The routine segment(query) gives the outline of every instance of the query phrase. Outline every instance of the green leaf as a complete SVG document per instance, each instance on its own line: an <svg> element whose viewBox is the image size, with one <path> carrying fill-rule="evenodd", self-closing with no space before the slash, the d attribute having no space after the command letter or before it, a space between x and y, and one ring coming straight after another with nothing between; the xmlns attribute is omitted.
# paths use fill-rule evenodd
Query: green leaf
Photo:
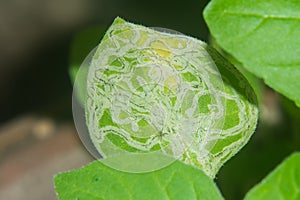
<svg viewBox="0 0 300 200"><path fill-rule="evenodd" d="M297 105L300 106L300 80L299 82L300 73L300 4L298 0L242 0L212 0L207 6L204 11L204 18L213 36L215 37L218 44L243 64L248 70L264 80L266 84L296 102Z"/></svg>
<svg viewBox="0 0 300 200"><path fill-rule="evenodd" d="M233 55L229 54L221 48L214 38L211 35L210 40L210 45L214 48L223 56L240 71L247 80L252 87L256 94L258 101L259 104L261 104L263 99L263 85L260 79L255 76L242 66L242 64L233 57L231 56Z"/></svg>
<svg viewBox="0 0 300 200"><path fill-rule="evenodd" d="M87 124L92 141L99 152L104 158L120 154L125 154L162 152L170 156L202 169L208 175L213 178L223 164L240 150L248 141L255 129L258 117L258 112L256 96L251 86L242 74L224 58L204 42L188 36L161 32L139 25L127 22L117 17L107 31L98 47L91 63L88 74L86 114ZM144 168L140 171L145 172Z"/></svg>
<svg viewBox="0 0 300 200"><path fill-rule="evenodd" d="M193 200L197 199L206 200L216 200L223 199L218 189L212 180L208 177L200 170L177 161L167 167L154 172L141 174L127 173L115 170L106 166L99 161L95 161L80 169L56 175L54 179L57 194L60 200L72 200L76 199L85 200L101 199L108 200L115 200L119 199L126 200L141 200L139 199L147 200L162 200L166 199L179 200Z"/></svg>
<svg viewBox="0 0 300 200"><path fill-rule="evenodd" d="M245 199L248 200L275 200L279 199L294 200L300 199L300 153L295 153L289 157L272 172L260 183L248 192Z"/></svg>

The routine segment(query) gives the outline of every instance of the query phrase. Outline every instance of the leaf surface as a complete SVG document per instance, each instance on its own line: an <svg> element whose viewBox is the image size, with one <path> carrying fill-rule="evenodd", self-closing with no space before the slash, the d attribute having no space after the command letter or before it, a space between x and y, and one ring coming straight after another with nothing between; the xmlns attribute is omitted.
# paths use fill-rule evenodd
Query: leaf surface
<svg viewBox="0 0 300 200"><path fill-rule="evenodd" d="M121 172L106 166L98 160L80 169L56 175L54 180L57 193L60 200L67 200L76 199L85 200L101 199L110 200L120 199L124 200L131 199L141 199L146 200L154 199L165 200L169 199L176 200L190 200L201 199L214 200L223 199L218 189L212 180L200 170L177 161L167 167L160 170L149 173L138 174Z"/></svg>
<svg viewBox="0 0 300 200"><path fill-rule="evenodd" d="M218 44L243 64L248 70L264 80L269 86L296 102L297 105L300 106L300 82L299 80L300 74L300 3L296 0L267 0L263 1L259 0L212 0L204 10L204 16L212 35L216 38Z"/></svg>

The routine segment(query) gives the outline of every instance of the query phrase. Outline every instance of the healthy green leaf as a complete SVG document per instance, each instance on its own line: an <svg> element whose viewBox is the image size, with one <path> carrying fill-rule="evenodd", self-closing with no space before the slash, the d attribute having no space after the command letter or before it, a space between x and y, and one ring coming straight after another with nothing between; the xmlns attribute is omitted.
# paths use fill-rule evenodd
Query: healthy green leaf
<svg viewBox="0 0 300 200"><path fill-rule="evenodd" d="M300 153L295 153L289 157L280 165L272 172L259 184L249 191L245 199L248 200L280 200L284 199L289 200L296 200L300 199Z"/></svg>
<svg viewBox="0 0 300 200"><path fill-rule="evenodd" d="M243 64L248 70L264 80L266 84L293 100L300 106L300 80L299 82L300 73L300 4L298 0L228 0L212 0L204 10L204 17L212 34L216 39L218 44Z"/></svg>
<svg viewBox="0 0 300 200"><path fill-rule="evenodd" d="M116 18L101 41L91 63L88 74L87 101L85 105L87 124L92 141L99 152L104 158L115 154L150 153L160 151L184 162L199 167L211 177L215 176L221 166L241 149L248 141L255 129L258 116L257 101L253 90L246 79L224 58L202 41L183 35L161 32L142 26L127 22L120 18Z"/></svg>
<svg viewBox="0 0 300 200"><path fill-rule="evenodd" d="M174 200L194 200L198 199L205 200L216 200L223 199L218 189L212 180L208 177L200 170L177 161L167 167L154 172L149 173L137 174L121 172L108 167L103 164L99 161L96 161L80 169L56 175L54 180L57 193L60 200L72 200L76 199L85 200L116 200L120 199L125 200L148 200L152 199L167 200L171 199Z"/></svg>

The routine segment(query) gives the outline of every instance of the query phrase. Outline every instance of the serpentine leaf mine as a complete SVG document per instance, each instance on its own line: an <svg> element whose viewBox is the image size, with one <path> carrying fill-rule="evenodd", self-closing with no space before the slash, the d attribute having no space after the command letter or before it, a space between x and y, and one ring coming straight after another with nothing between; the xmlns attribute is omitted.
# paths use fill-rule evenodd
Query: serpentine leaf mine
<svg viewBox="0 0 300 200"><path fill-rule="evenodd" d="M95 53L90 64L87 79L87 96L85 105L86 121L93 144L101 155L105 158L121 155L133 155L146 156L152 153L160 153L200 168L208 175L213 178L223 164L246 144L255 129L258 116L258 112L255 94L245 78L229 63L215 51L199 40L184 35L161 32L127 22L117 17L104 36ZM114 168L127 163L115 162L110 164ZM148 163L159 162L153 155ZM140 169L134 168L137 172L152 171L150 170ZM132 163L128 164L126 171L131 171ZM169 163L165 163L152 170L163 167ZM137 159L136 165L140 164Z"/></svg>

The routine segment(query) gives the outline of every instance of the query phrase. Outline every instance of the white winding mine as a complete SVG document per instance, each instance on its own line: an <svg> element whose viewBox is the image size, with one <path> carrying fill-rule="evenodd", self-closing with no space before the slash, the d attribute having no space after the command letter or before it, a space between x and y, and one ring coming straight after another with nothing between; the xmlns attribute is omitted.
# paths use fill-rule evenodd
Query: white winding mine
<svg viewBox="0 0 300 200"><path fill-rule="evenodd" d="M90 135L95 146L102 156L107 157L122 152L133 152L144 153L156 151L160 151L191 164L199 166L209 175L213 177L221 165L241 147L250 136L246 129L249 125L252 132L255 126L256 120L254 116L257 112L256 107L240 99L236 91L224 85L220 74L213 60L206 50L206 44L200 41L190 37L159 32L151 29L129 23L117 18L104 37L98 48L90 66L87 85L86 117ZM239 134L243 140L239 139L222 147L220 150L216 149L218 142ZM225 127L226 116L231 114L237 116L234 126ZM227 102L236 106L237 110L227 113Z"/></svg>

